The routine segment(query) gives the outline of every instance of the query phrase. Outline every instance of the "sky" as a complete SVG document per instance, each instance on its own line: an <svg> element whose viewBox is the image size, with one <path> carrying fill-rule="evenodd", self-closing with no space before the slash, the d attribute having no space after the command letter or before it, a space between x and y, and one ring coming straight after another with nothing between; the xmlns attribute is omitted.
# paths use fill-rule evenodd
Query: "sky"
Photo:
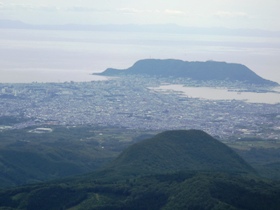
<svg viewBox="0 0 280 210"><path fill-rule="evenodd" d="M183 26L206 27L218 27L255 29L259 29L276 31L280 31L280 15L279 11L280 5L280 0L192 0L140 0L81 0L24 0L0 0L0 19L13 20L17 20L34 24L67 24L71 23L78 24L177 24Z"/></svg>

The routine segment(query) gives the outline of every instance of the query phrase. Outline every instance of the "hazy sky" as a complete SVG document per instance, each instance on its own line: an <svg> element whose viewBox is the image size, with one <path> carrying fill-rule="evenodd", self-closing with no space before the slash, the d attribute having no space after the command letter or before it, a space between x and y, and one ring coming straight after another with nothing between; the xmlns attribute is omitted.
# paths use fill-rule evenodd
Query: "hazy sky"
<svg viewBox="0 0 280 210"><path fill-rule="evenodd" d="M18 20L29 23L42 24L40 23L49 24L78 23L89 24L159 24L172 23L187 26L210 27L247 28L253 28L273 30L280 30L280 11L279 13L280 4L280 0L198 0L142 0L140 1L132 0L41 0L0 0L0 19L5 19Z"/></svg>

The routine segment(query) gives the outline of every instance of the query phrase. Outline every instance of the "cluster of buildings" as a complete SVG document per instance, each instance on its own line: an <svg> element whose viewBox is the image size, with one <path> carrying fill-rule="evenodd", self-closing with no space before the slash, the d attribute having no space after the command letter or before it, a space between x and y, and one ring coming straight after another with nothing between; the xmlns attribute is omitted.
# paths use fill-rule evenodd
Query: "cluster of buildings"
<svg viewBox="0 0 280 210"><path fill-rule="evenodd" d="M43 125L47 124L62 125L91 125L124 127L130 129L165 130L174 129L201 129L215 136L226 138L232 136L265 138L276 139L280 139L280 104L267 104L247 103L243 101L233 100L207 100L196 98L183 97L177 92L167 92L155 91L152 87L157 87L163 84L187 84L195 86L191 81L173 80L169 78L164 79L133 76L128 76L104 81L82 82L52 83L8 84L0 84L0 117L6 116L19 117L25 119L20 123L13 124L13 128L21 128L33 125Z"/></svg>

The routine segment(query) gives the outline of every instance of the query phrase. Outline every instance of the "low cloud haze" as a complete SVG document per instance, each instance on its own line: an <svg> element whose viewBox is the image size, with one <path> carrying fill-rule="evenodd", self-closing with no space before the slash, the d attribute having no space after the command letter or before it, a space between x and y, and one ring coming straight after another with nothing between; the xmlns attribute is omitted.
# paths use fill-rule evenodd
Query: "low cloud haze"
<svg viewBox="0 0 280 210"><path fill-rule="evenodd" d="M63 24L67 23L86 24L162 24L171 23L186 26L209 27L247 28L253 28L273 30L280 30L279 22L280 18L278 10L280 5L279 1L271 0L264 1L240 0L215 0L210 2L205 0L191 1L184 1L180 0L170 1L164 1L156 0L150 1L146 0L140 1L131 1L126 0L120 1L109 0L105 1L99 1L95 0L91 1L64 1L60 0L56 1L40 1L28 0L23 2L19 0L11 1L2 0L0 3L0 19L7 19L18 20L29 23L42 24L52 24L56 23Z"/></svg>

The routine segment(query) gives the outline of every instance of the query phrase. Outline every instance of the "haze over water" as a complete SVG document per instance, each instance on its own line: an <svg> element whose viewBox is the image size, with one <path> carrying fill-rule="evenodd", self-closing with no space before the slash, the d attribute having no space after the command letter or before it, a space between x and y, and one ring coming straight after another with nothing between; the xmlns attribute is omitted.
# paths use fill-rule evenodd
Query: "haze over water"
<svg viewBox="0 0 280 210"><path fill-rule="evenodd" d="M100 72L110 67L124 69L129 67L138 60L148 58L156 58L165 59L169 58L180 59L188 61L205 61L209 60L224 61L231 63L240 63L245 65L258 74L263 77L280 83L280 72L278 68L280 65L280 40L277 36L268 38L264 37L218 35L202 35L179 33L140 32L84 31L33 30L21 29L0 29L0 83L37 82L91 81L96 79L90 73Z"/></svg>

